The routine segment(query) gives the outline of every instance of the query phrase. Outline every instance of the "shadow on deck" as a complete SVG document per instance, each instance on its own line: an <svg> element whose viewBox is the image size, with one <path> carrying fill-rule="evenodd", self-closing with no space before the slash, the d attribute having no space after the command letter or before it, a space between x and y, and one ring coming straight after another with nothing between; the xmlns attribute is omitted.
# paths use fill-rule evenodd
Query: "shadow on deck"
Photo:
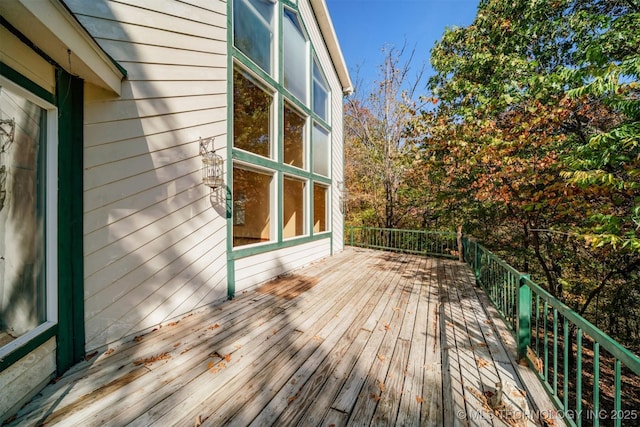
<svg viewBox="0 0 640 427"><path fill-rule="evenodd" d="M510 408L495 409L491 406L499 385L503 383L505 400L527 401L528 416L553 408L547 398L536 392L518 393L518 389L526 390L522 378L523 369L514 362L516 343L484 295L474 284L473 274L466 265L455 261L369 250L349 248L342 252L217 306L186 316L115 348L104 349L51 384L22 409L11 425L238 425L335 425L399 425L403 426L476 425L518 425Z"/></svg>

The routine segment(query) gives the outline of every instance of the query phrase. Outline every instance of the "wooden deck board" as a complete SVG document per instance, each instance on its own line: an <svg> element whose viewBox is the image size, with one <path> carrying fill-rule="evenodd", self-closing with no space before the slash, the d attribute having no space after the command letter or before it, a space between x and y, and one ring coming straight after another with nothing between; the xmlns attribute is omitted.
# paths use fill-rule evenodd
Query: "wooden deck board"
<svg viewBox="0 0 640 427"><path fill-rule="evenodd" d="M510 380L522 389L523 368L516 365L514 341L483 293L475 285L470 269L455 261L352 248L227 301L173 321L89 358L45 389L22 409L11 425L222 425L286 426L371 425L432 426L444 425L505 426L505 421L488 412L487 399L498 381ZM541 401L539 389L529 394L533 409L549 409L549 401Z"/></svg>

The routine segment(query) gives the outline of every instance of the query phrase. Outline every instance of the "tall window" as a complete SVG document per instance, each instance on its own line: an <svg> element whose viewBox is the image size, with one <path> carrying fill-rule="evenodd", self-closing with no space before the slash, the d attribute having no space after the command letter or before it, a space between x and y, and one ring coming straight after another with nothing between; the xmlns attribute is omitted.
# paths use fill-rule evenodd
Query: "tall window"
<svg viewBox="0 0 640 427"><path fill-rule="evenodd" d="M286 238L298 236L305 234L305 217L304 213L305 199L305 181L300 180L293 178L285 177L283 186L284 196L283 219L283 237Z"/></svg>
<svg viewBox="0 0 640 427"><path fill-rule="evenodd" d="M33 330L48 320L47 303L45 234L46 190L46 168L47 134L49 112L33 100L27 99L26 95L2 85L0 79L0 348Z"/></svg>
<svg viewBox="0 0 640 427"><path fill-rule="evenodd" d="M272 201L271 194L273 176L270 174L251 170L236 166L233 170L233 183L234 187L233 202L233 234L234 246L239 246L270 241L272 237L271 208Z"/></svg>
<svg viewBox="0 0 640 427"><path fill-rule="evenodd" d="M314 232L318 233L327 231L327 208L328 190L325 186L318 184L314 184L313 194L314 202L314 215L313 220L314 228Z"/></svg>
<svg viewBox="0 0 640 427"><path fill-rule="evenodd" d="M285 7L284 11L283 28L284 86L295 96L301 101L306 104L307 100L307 82L309 77L307 62L308 64L308 52L306 39L303 32L302 27L296 14Z"/></svg>
<svg viewBox="0 0 640 427"><path fill-rule="evenodd" d="M322 126L315 124L313 128L313 172L325 176L329 176L329 152L330 145L329 134Z"/></svg>
<svg viewBox="0 0 640 427"><path fill-rule="evenodd" d="M301 168L305 166L304 162L305 154L305 127L306 119L299 113L294 110L289 106L285 104L284 109L283 143L284 149L283 157L284 163Z"/></svg>
<svg viewBox="0 0 640 427"><path fill-rule="evenodd" d="M233 103L231 117L233 122L232 149L233 166L232 189L233 247L238 248L267 243L265 251L277 245L328 231L328 190L331 184L330 149L331 145L330 98L329 86L294 2L279 2L275 0L233 0Z"/></svg>
<svg viewBox="0 0 640 427"><path fill-rule="evenodd" d="M233 25L234 45L263 70L269 73L272 71L272 56L274 29L274 22L275 2L268 0L235 0L234 5L234 27Z"/></svg>
<svg viewBox="0 0 640 427"><path fill-rule="evenodd" d="M271 116L273 97L255 84L246 75L234 69L234 103L233 108L234 142L235 147L266 157L271 156Z"/></svg>
<svg viewBox="0 0 640 427"><path fill-rule="evenodd" d="M313 70L313 111L326 121L328 121L329 109L329 92L328 85L321 71L318 61L314 57Z"/></svg>

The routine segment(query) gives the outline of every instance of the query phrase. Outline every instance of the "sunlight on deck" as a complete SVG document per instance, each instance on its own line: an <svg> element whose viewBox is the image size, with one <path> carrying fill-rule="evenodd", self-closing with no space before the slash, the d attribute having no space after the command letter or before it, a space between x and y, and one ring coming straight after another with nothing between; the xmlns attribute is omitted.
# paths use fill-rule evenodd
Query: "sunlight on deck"
<svg viewBox="0 0 640 427"><path fill-rule="evenodd" d="M415 425L519 425L510 417L514 413L494 404L498 384L513 386L516 396L507 397L530 411L552 408L539 392L518 393L523 390L522 369L514 362L515 344L511 335L475 284L470 269L457 261L351 248L226 302L164 325L117 347L104 349L51 384L19 412L12 425L302 425Z"/></svg>

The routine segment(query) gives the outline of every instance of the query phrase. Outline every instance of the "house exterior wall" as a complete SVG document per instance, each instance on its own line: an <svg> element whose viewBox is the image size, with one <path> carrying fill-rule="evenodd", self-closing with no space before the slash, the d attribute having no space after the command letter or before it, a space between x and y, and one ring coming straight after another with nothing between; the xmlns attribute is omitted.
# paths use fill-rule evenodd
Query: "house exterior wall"
<svg viewBox="0 0 640 427"><path fill-rule="evenodd" d="M147 329L162 322L226 297L226 222L223 204L212 209L209 191L201 184L201 159L199 153L199 138L215 137L215 148L224 155L227 142L226 73L227 62L226 1L193 1L189 3L169 1L133 1L128 4L104 1L67 0L66 4L103 49L127 70L128 75L122 86L122 96L117 99L96 86L87 85L85 93L84 214L85 327L87 350L102 346Z"/></svg>
<svg viewBox="0 0 640 427"><path fill-rule="evenodd" d="M227 108L228 74L227 1L195 1L184 2L141 0L124 2L64 0L68 7L103 49L127 71L128 75L122 86L122 96L118 98L91 84L85 87L84 213L85 334L87 350L97 348L149 329L156 325L227 297L228 272L237 292L342 249L343 218L339 205L338 182L342 181L342 88L308 0L298 1L299 11L331 89L332 182L330 192L329 219L334 238L328 234L319 240L238 259L227 269L227 232L225 194L215 194L216 203L212 209L209 190L201 184L201 161L198 151L198 138L215 137L216 152L226 157L229 112Z"/></svg>

